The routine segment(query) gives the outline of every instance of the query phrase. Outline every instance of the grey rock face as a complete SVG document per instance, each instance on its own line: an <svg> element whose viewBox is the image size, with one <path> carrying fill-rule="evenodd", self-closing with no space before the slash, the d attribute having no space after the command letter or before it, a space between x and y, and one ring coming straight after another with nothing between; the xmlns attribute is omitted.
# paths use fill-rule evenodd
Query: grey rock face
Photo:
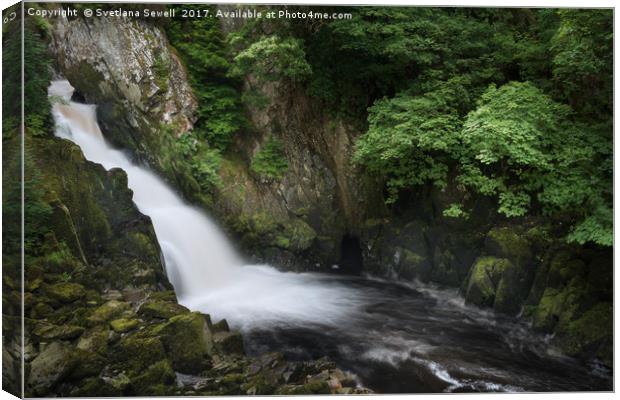
<svg viewBox="0 0 620 400"><path fill-rule="evenodd" d="M121 142L133 139L135 143L128 143L130 148L140 147L142 141L153 140L147 136L156 134L161 124L169 124L178 135L193 128L197 104L187 80L186 73L179 59L170 49L165 35L159 28L143 21L118 18L112 23L104 19L76 19L58 18L52 29L52 51L56 54L60 71L83 96L89 102L98 104L110 115L100 112L104 125L106 118L118 117L116 124L125 127L124 137L111 137L112 141ZM115 134L117 130L111 129L108 133ZM113 123L111 128L118 128Z"/></svg>

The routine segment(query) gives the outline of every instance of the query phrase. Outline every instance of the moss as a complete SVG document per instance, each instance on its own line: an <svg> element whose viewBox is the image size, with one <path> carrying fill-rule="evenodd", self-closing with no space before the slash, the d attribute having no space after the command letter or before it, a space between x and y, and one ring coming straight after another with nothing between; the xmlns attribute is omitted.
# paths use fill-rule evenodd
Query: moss
<svg viewBox="0 0 620 400"><path fill-rule="evenodd" d="M102 355L106 354L108 350L108 342L109 330L106 325L101 325L90 329L81 336L77 344L77 348L88 352L95 353Z"/></svg>
<svg viewBox="0 0 620 400"><path fill-rule="evenodd" d="M598 303L577 319L569 323L563 334L563 339L560 341L562 349L569 355L573 356L578 355L587 350L598 346L605 339L611 339L613 332L613 306L609 303Z"/></svg>
<svg viewBox="0 0 620 400"><path fill-rule="evenodd" d="M70 303L80 299L85 296L86 292L85 288L81 285L76 283L58 283L47 288L47 295L51 298L55 300L59 301L63 303Z"/></svg>
<svg viewBox="0 0 620 400"><path fill-rule="evenodd" d="M156 386L163 385L170 385L175 382L176 376L168 360L162 360L150 366L141 374L131 380L131 388L133 393L140 396L151 395L157 395L157 393L161 391L161 388Z"/></svg>
<svg viewBox="0 0 620 400"><path fill-rule="evenodd" d="M466 302L479 306L485 307L489 307L493 306L498 286L504 271L512 266L510 260L494 257L482 257L477 259L471 271L466 290Z"/></svg>
<svg viewBox="0 0 620 400"><path fill-rule="evenodd" d="M507 258L514 262L519 263L525 262L532 257L530 246L528 241L515 230L509 227L492 228L487 235L486 242L487 250L493 255L502 258Z"/></svg>
<svg viewBox="0 0 620 400"><path fill-rule="evenodd" d="M168 90L168 85L170 74L170 60L164 56L160 54L156 58L152 66L152 68L156 85L159 87L161 93L166 93Z"/></svg>
<svg viewBox="0 0 620 400"><path fill-rule="evenodd" d="M99 324L107 321L116 316L129 309L130 307L128 303L116 300L110 300L99 307L88 317L88 321L93 324Z"/></svg>
<svg viewBox="0 0 620 400"><path fill-rule="evenodd" d="M51 324L46 323L42 323L37 326L33 331L33 335L43 340L66 340L73 339L78 337L86 330L82 327L73 325L63 325L59 326Z"/></svg>
<svg viewBox="0 0 620 400"><path fill-rule="evenodd" d="M166 359L166 354L162 342L157 337L143 338L130 336L122 339L120 343L119 347L116 351L116 357L117 361L120 365L121 369L127 372L131 375L136 375L142 373L145 369L159 361Z"/></svg>
<svg viewBox="0 0 620 400"><path fill-rule="evenodd" d="M210 351L213 345L207 329L206 321L200 313L196 312L171 317L169 321L158 326L152 330L152 333L160 336L175 370L184 373L196 373L201 371L208 363L208 359Z"/></svg>
<svg viewBox="0 0 620 400"><path fill-rule="evenodd" d="M102 379L98 377L92 377L80 381L76 384L77 388L71 392L71 397L120 397L123 393L117 389L108 384Z"/></svg>
<svg viewBox="0 0 620 400"><path fill-rule="evenodd" d="M308 249L312 244L317 235L315 231L307 223L300 219L293 219L285 224L282 234L277 236L273 243L275 246L296 252L302 251Z"/></svg>
<svg viewBox="0 0 620 400"><path fill-rule="evenodd" d="M122 319L117 319L110 322L110 325L115 332L121 333L125 333L130 331L138 327L139 323L138 319L132 319L120 318Z"/></svg>
<svg viewBox="0 0 620 400"><path fill-rule="evenodd" d="M242 335L237 332L219 332L214 335L214 341L218 349L223 352L229 354L243 354L245 353Z"/></svg>
<svg viewBox="0 0 620 400"><path fill-rule="evenodd" d="M139 308L138 313L140 315L144 318L151 318L168 319L174 316L181 314L187 313L190 311L185 307L174 302L166 301L162 301L157 300L153 301L147 301Z"/></svg>
<svg viewBox="0 0 620 400"><path fill-rule="evenodd" d="M132 246L137 254L139 254L143 257L157 258L159 254L159 250L157 249L153 238L150 236L142 232L131 232L128 234L129 242L130 246Z"/></svg>
<svg viewBox="0 0 620 400"><path fill-rule="evenodd" d="M254 156L250 165L250 169L259 176L264 179L271 180L278 180L282 178L288 169L288 163L286 159L281 141L272 136L264 143L258 152Z"/></svg>

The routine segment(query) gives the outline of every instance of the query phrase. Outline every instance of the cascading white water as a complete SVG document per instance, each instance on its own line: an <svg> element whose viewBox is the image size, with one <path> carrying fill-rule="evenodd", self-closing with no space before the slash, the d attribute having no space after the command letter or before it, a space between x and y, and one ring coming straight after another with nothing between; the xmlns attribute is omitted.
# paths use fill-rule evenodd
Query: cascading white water
<svg viewBox="0 0 620 400"><path fill-rule="evenodd" d="M97 123L95 106L70 101L74 88L66 81L53 81L49 89L49 95L59 101L54 101L53 114L57 125L56 136L70 140L79 145L88 160L101 164L105 169L120 168L127 173L129 187L133 192L133 200L141 212L150 216L165 259L167 274L174 287L180 302L189 308L211 314L217 318L228 318L232 324L242 328L280 322L290 323L309 322L326 324L341 322L361 304L356 292L341 286L336 286L320 275L283 273L269 266L245 265L218 226L199 210L188 205L162 180L147 169L132 163L124 153L109 146L105 141Z"/></svg>

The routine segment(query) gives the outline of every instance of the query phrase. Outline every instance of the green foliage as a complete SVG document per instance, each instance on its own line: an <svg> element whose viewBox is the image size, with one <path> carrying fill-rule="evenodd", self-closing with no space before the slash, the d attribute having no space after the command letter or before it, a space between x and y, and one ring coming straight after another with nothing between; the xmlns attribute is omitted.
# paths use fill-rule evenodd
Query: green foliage
<svg viewBox="0 0 620 400"><path fill-rule="evenodd" d="M301 81L308 77L312 72L311 68L306 60L302 42L298 39L292 38L281 38L276 35L261 38L239 53L234 58L234 65L230 73L235 76L243 76L251 73L261 79L272 81L284 78L296 81Z"/></svg>
<svg viewBox="0 0 620 400"><path fill-rule="evenodd" d="M462 205L457 203L453 203L447 208L443 211L443 216L451 218L465 218L465 219L469 217L469 213L464 210Z"/></svg>
<svg viewBox="0 0 620 400"><path fill-rule="evenodd" d="M577 112L599 117L610 118L613 106L613 9L587 10L566 9L558 11L560 19L560 25L551 41L551 49L554 55L553 60L553 77L563 93Z"/></svg>
<svg viewBox="0 0 620 400"><path fill-rule="evenodd" d="M229 77L230 64L227 58L228 50L223 39L218 18L202 18L182 19L172 19L167 26L167 33L171 43L176 49L185 63L190 76L191 84L198 101L197 120L194 134L201 140L205 140L212 148L225 149L229 144L233 135L244 126L245 122L241 108L240 89L240 82ZM184 9L204 9L205 5L183 5Z"/></svg>
<svg viewBox="0 0 620 400"><path fill-rule="evenodd" d="M24 64L23 74L24 84L23 88L24 102L24 113L38 123L38 128L51 126L51 119L49 113L50 107L47 96L47 90L51 77L51 64L43 32L35 19L26 18L24 22L23 38L24 44L23 60ZM20 21L17 19L8 24L7 30L3 36L3 99L3 117L21 118L21 96L22 62L20 26Z"/></svg>
<svg viewBox="0 0 620 400"><path fill-rule="evenodd" d="M203 191L210 192L221 184L221 179L219 176L219 170L221 163L221 157L220 152L216 149L212 149L195 139L191 133L185 133L176 141L176 146L180 155L189 161L191 172Z"/></svg>
<svg viewBox="0 0 620 400"><path fill-rule="evenodd" d="M369 110L369 127L367 132L358 139L353 161L365 166L370 172L386 175L389 192L388 204L397 200L399 190L430 181L441 187L447 186L447 158L457 144L460 121L458 112L454 105L461 94L462 88L459 84L451 82L440 86L435 90L420 96L413 96L409 94L400 94L393 98L379 100Z"/></svg>
<svg viewBox="0 0 620 400"><path fill-rule="evenodd" d="M168 89L168 82L170 75L170 60L165 58L161 54L156 58L152 67L155 78L155 82L160 89L162 93L166 93Z"/></svg>
<svg viewBox="0 0 620 400"><path fill-rule="evenodd" d="M49 220L52 214L52 209L46 200L41 173L34 161L28 146L26 146L24 153L24 166L25 174L22 181L16 179L22 175L19 151L11 152L13 156L4 170L3 189L3 245L7 254L19 251L21 247L21 220L23 211L24 225L24 251L29 255L37 255L41 250L41 246L44 240L45 234L49 232ZM23 184L23 206L22 203L22 188Z"/></svg>
<svg viewBox="0 0 620 400"><path fill-rule="evenodd" d="M288 168L288 163L285 157L282 144L278 139L272 136L265 142L260 150L255 154L250 167L252 171L259 175L261 178L276 180L281 179Z"/></svg>

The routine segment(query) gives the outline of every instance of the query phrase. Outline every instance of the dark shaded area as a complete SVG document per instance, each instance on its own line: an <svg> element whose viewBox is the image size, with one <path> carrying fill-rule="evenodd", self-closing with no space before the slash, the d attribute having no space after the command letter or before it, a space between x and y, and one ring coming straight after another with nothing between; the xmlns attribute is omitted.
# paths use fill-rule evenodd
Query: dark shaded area
<svg viewBox="0 0 620 400"><path fill-rule="evenodd" d="M362 255L359 237L348 234L342 237L341 245L340 260L338 264L339 266L339 271L349 274L360 274L363 267Z"/></svg>

